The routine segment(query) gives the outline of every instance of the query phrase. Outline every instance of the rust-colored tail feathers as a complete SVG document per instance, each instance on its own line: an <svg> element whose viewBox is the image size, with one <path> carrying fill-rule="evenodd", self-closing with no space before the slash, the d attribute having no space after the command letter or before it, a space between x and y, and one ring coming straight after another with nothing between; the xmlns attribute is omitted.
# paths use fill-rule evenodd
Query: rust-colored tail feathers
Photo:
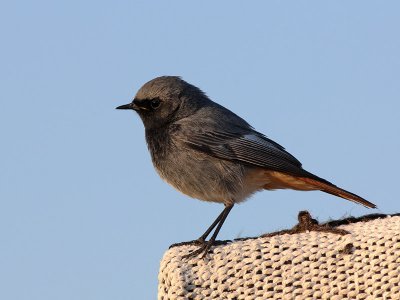
<svg viewBox="0 0 400 300"><path fill-rule="evenodd" d="M317 189L330 194L349 200L360 204L370 208L376 208L376 205L355 194L338 187L329 182L326 181L322 179L323 181L316 179L301 177L297 178L311 185L316 187Z"/></svg>
<svg viewBox="0 0 400 300"><path fill-rule="evenodd" d="M313 174L303 169L301 169L298 174L290 174L277 171L263 171L264 185L263 187L266 189L284 189L288 188L290 189L306 191L315 190L320 190L327 193L352 201L360 204L370 208L375 208L376 205L355 194L338 187L328 181Z"/></svg>

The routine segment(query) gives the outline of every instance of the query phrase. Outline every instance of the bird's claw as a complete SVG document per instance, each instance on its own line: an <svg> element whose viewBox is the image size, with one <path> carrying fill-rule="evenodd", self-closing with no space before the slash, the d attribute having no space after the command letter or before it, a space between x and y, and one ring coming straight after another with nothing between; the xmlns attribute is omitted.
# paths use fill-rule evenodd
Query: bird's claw
<svg viewBox="0 0 400 300"><path fill-rule="evenodd" d="M192 257L194 257L202 253L203 253L202 258L204 258L213 244L215 244L215 241L206 241L202 238L198 238L200 239L195 239L197 240L182 242L173 244L168 248L170 249L174 247L184 246L191 245L200 247L191 252L184 256L183 255L183 259L188 259Z"/></svg>
<svg viewBox="0 0 400 300"><path fill-rule="evenodd" d="M225 245L231 242L231 240L227 240L219 241L211 240L207 241L202 238L200 238L192 241L182 242L173 244L168 248L170 249L174 247L185 246L199 246L197 249L191 252L184 256L182 257L185 259L192 258L202 253L204 254L200 257L203 258L207 255L212 246L223 245Z"/></svg>
<svg viewBox="0 0 400 300"><path fill-rule="evenodd" d="M169 249L176 247L190 245L200 246L204 244L205 242L205 240L200 238L195 240L183 242L177 243L175 243L169 246Z"/></svg>
<svg viewBox="0 0 400 300"><path fill-rule="evenodd" d="M213 244L214 244L213 241L203 241L199 248L183 256L183 259L189 259L193 257L195 257L201 254L202 254L201 258L203 258L206 256L210 249Z"/></svg>

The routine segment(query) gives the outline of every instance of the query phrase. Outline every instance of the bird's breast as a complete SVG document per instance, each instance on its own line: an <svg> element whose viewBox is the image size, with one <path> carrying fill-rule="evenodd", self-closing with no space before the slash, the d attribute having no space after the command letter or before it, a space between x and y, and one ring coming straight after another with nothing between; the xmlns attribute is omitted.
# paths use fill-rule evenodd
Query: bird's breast
<svg viewBox="0 0 400 300"><path fill-rule="evenodd" d="M150 136L146 132L146 137L153 164L159 175L163 179L179 191L191 197L206 201L226 203L235 203L244 200L250 192L243 185L244 176L246 171L244 166L233 162L222 160L192 149L185 144L162 132Z"/></svg>

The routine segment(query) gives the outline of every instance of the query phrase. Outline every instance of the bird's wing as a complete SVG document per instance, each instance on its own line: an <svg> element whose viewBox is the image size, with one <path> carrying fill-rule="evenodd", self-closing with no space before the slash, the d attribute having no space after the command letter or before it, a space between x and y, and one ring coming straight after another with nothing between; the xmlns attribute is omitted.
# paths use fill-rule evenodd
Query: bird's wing
<svg viewBox="0 0 400 300"><path fill-rule="evenodd" d="M296 176L301 181L327 193L329 193L348 200L353 201L372 208L377 207L373 204L357 195L340 188L328 181L302 169L301 163L281 146L260 133L253 131L245 131L233 133L217 132L204 132L190 135L185 142L189 147L221 159L232 161L236 161L248 165L255 166Z"/></svg>
<svg viewBox="0 0 400 300"><path fill-rule="evenodd" d="M214 132L203 132L191 135L186 139L185 143L192 148L216 157L227 160L240 162L245 164L264 168L272 170L290 173L299 175L304 173L300 162L280 145L258 132L254 131L250 131L238 133Z"/></svg>

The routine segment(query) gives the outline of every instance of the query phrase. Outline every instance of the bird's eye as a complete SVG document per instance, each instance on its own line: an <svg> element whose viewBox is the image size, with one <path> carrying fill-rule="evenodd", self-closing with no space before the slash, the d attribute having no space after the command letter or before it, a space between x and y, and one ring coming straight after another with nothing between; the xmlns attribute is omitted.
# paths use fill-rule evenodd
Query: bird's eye
<svg viewBox="0 0 400 300"><path fill-rule="evenodd" d="M150 103L150 104L153 109L157 109L160 105L160 100L158 99L152 99Z"/></svg>

